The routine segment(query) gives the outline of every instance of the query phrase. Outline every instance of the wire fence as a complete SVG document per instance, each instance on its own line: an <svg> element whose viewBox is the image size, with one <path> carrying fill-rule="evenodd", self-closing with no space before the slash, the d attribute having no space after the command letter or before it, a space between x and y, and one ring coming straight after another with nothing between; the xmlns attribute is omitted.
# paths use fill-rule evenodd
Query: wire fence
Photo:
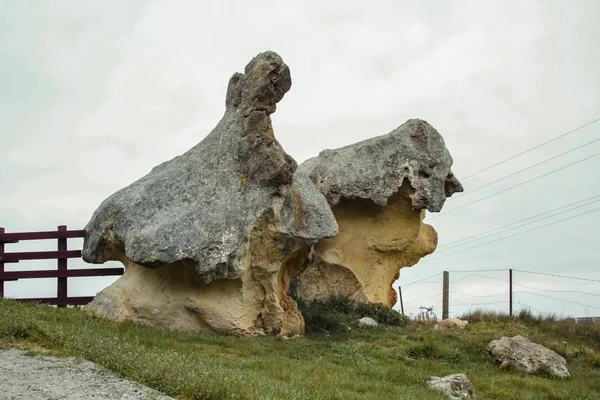
<svg viewBox="0 0 600 400"><path fill-rule="evenodd" d="M573 276L506 268L444 271L412 282L400 282L399 291L402 311L411 317L432 318L461 315L477 309L500 312L513 315L523 310L541 314L551 314L560 318L566 315L596 318L589 315L600 315L600 280L592 276ZM563 141L563 147L549 155L535 161L513 172L513 168L493 179L485 179L477 186L446 200L449 206L437 215L426 215L426 222L435 221L448 215L470 209L487 200L506 193L526 190L530 183L554 176L561 171L585 164L589 169L591 164L599 160L600 152L597 147L600 137L594 133L590 139L574 147ZM479 232L439 246L435 253L421 262L431 263L468 252L476 251L482 247L507 243L532 232L562 225L563 229L568 221L596 218L600 212L600 193L587 193L585 198L570 198L561 204L553 205L553 209L540 209L537 214L512 222L509 217L501 226L487 228ZM496 168L575 133L592 132L588 127L600 123L600 117L504 159L462 178L462 182ZM592 224L588 236L593 237L598 232ZM485 258L479 265L486 265L490 259ZM506 203L504 208L515 207L515 204ZM502 187L495 184L503 183ZM547 258L551 257L549 250Z"/></svg>
<svg viewBox="0 0 600 400"><path fill-rule="evenodd" d="M400 306L403 313L415 319L441 319L447 310L448 317L459 317L475 310L482 310L515 315L524 310L543 315L553 315L558 318L577 317L595 320L600 314L600 279L556 274L506 268L508 269L458 270L442 272L405 284L400 283ZM572 288L564 284L565 280L577 282L578 287ZM447 284L444 286L444 273L448 274ZM444 296L449 300L444 305Z"/></svg>

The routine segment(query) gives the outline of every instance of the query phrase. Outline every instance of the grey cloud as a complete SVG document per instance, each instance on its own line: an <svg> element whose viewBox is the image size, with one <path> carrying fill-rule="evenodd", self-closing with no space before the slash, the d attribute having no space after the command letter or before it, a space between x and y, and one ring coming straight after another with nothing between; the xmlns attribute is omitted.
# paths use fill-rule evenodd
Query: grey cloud
<svg viewBox="0 0 600 400"><path fill-rule="evenodd" d="M186 151L204 137L224 113L224 92L229 77L259 51L277 50L291 67L293 85L273 117L275 133L286 150L300 162L326 148L334 148L388 132L410 118L424 118L441 132L455 160L454 173L460 178L597 117L600 98L600 53L594 39L600 36L599 3L587 1L463 1L460 8L449 2L309 2L273 1L259 5L243 1L207 3L191 1L74 2L57 0L50 3L23 1L3 5L0 22L0 223L11 230L42 229L64 223L82 227L98 204L108 195L147 173L155 165ZM600 277L595 254L597 213L438 261L425 261L402 271L401 284L447 269L503 268L508 266ZM598 160L580 165L431 222L440 234L440 244L594 195L600 181L593 172ZM465 182L465 191L598 136L597 125L552 146ZM484 191L448 203L447 209L490 192ZM564 160L572 160L600 150L595 146ZM563 307L557 303L539 301L531 306ZM581 307L568 305L567 312L582 313ZM563 282L566 287L578 287L576 282Z"/></svg>

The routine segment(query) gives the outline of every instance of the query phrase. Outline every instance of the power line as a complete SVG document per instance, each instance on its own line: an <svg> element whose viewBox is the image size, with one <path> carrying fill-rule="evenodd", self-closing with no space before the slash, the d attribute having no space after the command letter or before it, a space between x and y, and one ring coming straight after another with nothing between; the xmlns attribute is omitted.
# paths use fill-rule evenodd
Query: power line
<svg viewBox="0 0 600 400"><path fill-rule="evenodd" d="M528 149L508 158L481 170L461 179L463 182L481 173L489 170L495 167L503 164L518 157L541 147L557 140L575 132L588 126L600 121L600 118L594 120L567 132L547 141Z"/></svg>
<svg viewBox="0 0 600 400"><path fill-rule="evenodd" d="M588 295L596 296L600 297L600 294L596 294L592 293L577 291L568 291L548 290L535 288L517 284L513 282L513 285L532 290L537 290L554 293L576 293ZM509 292L499 294L491 295L473 295L465 293L457 292L450 292L450 294L462 295L472 297L496 297L505 296L509 295ZM517 294L530 293L535 294L534 292L524 291L513 291L512 294Z"/></svg>
<svg viewBox="0 0 600 400"><path fill-rule="evenodd" d="M489 279L497 280L502 282L509 283L507 282L509 281L496 278L483 275L478 275L472 274L474 275L467 275L455 281L451 281L450 283L457 283L469 277L479 277Z"/></svg>
<svg viewBox="0 0 600 400"><path fill-rule="evenodd" d="M513 271L517 271L520 272L533 274L550 276L563 278L579 280L587 281L600 282L600 280L591 279L587 278L583 278L570 276L561 275L546 273L537 272L531 271L527 271L523 270L513 269Z"/></svg>
<svg viewBox="0 0 600 400"><path fill-rule="evenodd" d="M600 309L600 307L597 307L581 303L575 302L572 301L554 297L532 292L527 292L529 293L538 296L566 302L570 303L587 307L596 309Z"/></svg>
<svg viewBox="0 0 600 400"><path fill-rule="evenodd" d="M516 233L512 235L499 238L489 242L484 243L451 253L443 255L440 257L423 260L426 261L431 261L441 259L447 257L466 251L471 250L476 248L494 243L499 241L511 238L540 229L562 222L572 219L595 212L600 211L600 207L595 209L566 218L543 225L524 231Z"/></svg>
<svg viewBox="0 0 600 400"><path fill-rule="evenodd" d="M551 218L573 211L575 209L570 209L568 210L559 212L539 219L524 223L508 229L501 230L501 231L484 235L482 237L467 241L464 243L459 244L436 251L437 254L457 248L468 244L473 243L486 238L510 231L545 220ZM600 199L599 199L584 205L583 207L596 203L600 202Z"/></svg>
<svg viewBox="0 0 600 400"><path fill-rule="evenodd" d="M507 271L510 269L506 268L502 268L504 269L489 269L469 270L450 270L447 272L460 273L481 272L492 272L503 271Z"/></svg>
<svg viewBox="0 0 600 400"><path fill-rule="evenodd" d="M447 250L448 249L444 249L449 246L454 247L459 247L457 246L450 246L457 243L458 243L480 236L518 224L550 213L588 201L600 197L600 195L596 195L586 199L575 202L543 213L538 214L534 216L499 227L490 230L466 237L462 239L452 242L446 244L439 247L436 251L436 253ZM595 203L596 202L592 202L584 206ZM560 213L552 215L553 216L560 215ZM533 221L538 222L539 220Z"/></svg>
<svg viewBox="0 0 600 400"><path fill-rule="evenodd" d="M477 303L473 303L455 302L458 303L460 305L467 306L471 306L469 307L480 305L493 305L501 307L508 309L509 308L504 305L507 302L493 302Z"/></svg>
<svg viewBox="0 0 600 400"><path fill-rule="evenodd" d="M405 309L406 311L411 310L426 308L423 306L412 306L410 307L405 307ZM439 300L430 307L435 308L438 304L442 302L442 300Z"/></svg>
<svg viewBox="0 0 600 400"><path fill-rule="evenodd" d="M500 294L492 295L474 295L458 292L449 292L450 294L461 295L472 297L496 297L509 295L509 292L504 293ZM515 293L514 291L513 293Z"/></svg>
<svg viewBox="0 0 600 400"><path fill-rule="evenodd" d="M597 138L584 144L549 158L535 164L503 177L483 185L474 189L470 189L469 191L458 196L449 198L447 201L458 199L471 194L481 189L501 181L519 174L523 172L553 160L563 156L567 154L585 147L590 145L596 142L600 141L600 138Z"/></svg>
<svg viewBox="0 0 600 400"><path fill-rule="evenodd" d="M535 274L566 278L581 280L600 282L600 280L597 280L586 278L577 277L561 275L531 271L522 270L516 269L512 269L514 271ZM502 268L500 269L488 269L466 270L450 270L447 272L458 273L484 272L497 272L506 271L512 270L507 268ZM470 276L482 276L480 275L467 275ZM466 278L466 276L458 280ZM459 281L451 281L451 283ZM498 278L493 278L489 277L492 279L496 279ZM539 290L545 290L543 289L536 289ZM504 280L503 280L505 282L509 282Z"/></svg>
<svg viewBox="0 0 600 400"><path fill-rule="evenodd" d="M405 285L399 285L404 289L412 285L437 276L441 274L442 273L437 273L435 274L430 276L416 281L410 283Z"/></svg>
<svg viewBox="0 0 600 400"><path fill-rule="evenodd" d="M594 296L600 297L600 294L591 293L587 292L579 291L570 291L554 290L550 290L538 288L535 288L519 284L513 282L513 285L532 290L537 290L546 292L559 293L575 293ZM517 292L512 292L515 293L529 293L531 292L524 291L521 291Z"/></svg>
<svg viewBox="0 0 600 400"><path fill-rule="evenodd" d="M435 296L436 298L439 294L440 293L435 293L437 294L434 294L426 296L413 300L412 300L408 302L404 302L404 305L410 304L415 302L420 301L424 299L430 298Z"/></svg>
<svg viewBox="0 0 600 400"><path fill-rule="evenodd" d="M449 214L453 212L464 208L468 206L479 202L513 189L519 187L536 180L547 176L552 174L556 172L570 167L598 156L600 153L596 153L592 155L585 158L556 169L523 182L487 196L481 198L450 210L448 212L436 215L427 220L432 220Z"/></svg>

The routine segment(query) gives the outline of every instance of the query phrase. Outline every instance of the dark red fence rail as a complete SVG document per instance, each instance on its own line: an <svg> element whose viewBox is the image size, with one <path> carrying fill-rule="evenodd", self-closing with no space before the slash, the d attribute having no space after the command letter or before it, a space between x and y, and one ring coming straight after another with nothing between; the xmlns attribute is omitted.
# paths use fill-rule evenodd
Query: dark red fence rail
<svg viewBox="0 0 600 400"><path fill-rule="evenodd" d="M33 232L5 233L5 228L0 228L0 297L4 297L4 282L22 279L47 278L57 278L57 298L36 298L18 299L24 301L35 301L53 304L59 306L88 304L94 297L68 297L67 288L67 278L72 277L115 276L123 274L124 268L100 268L68 269L68 258L81 258L81 250L68 250L67 238L82 238L85 234L85 230L67 230L67 226L58 226L58 231ZM26 240L46 240L48 239L58 239L57 251L15 252L5 253L5 244L16 243ZM28 260L47 260L50 259L57 259L57 270L11 271L5 271L5 264Z"/></svg>

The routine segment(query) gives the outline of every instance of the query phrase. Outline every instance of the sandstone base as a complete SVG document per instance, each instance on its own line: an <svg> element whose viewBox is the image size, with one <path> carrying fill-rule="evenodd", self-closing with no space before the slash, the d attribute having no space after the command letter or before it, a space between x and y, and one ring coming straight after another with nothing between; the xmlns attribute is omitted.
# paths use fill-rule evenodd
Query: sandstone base
<svg viewBox="0 0 600 400"><path fill-rule="evenodd" d="M132 320L154 326L162 326L177 330L188 331L211 331L217 333L243 335L274 333L285 335L291 335L304 332L304 321L298 310L295 302L286 296L279 300L276 291L277 274L267 277L262 274L256 278L251 271L247 271L242 278L233 280L223 279L207 284L201 281L194 267L179 263L150 269L128 261L125 267L125 274L113 284L100 292L84 310L99 317L117 320Z"/></svg>
<svg viewBox="0 0 600 400"><path fill-rule="evenodd" d="M277 334L288 336L304 333L304 320L294 300L287 295L287 289L292 278L296 276L307 250L297 243L284 241L272 221L265 219L253 230L245 254L240 263L242 267L239 276L205 283L197 272L193 264L184 261L152 268L141 266L121 255L116 256L125 266L125 274L110 286L101 291L84 310L96 316L117 320L132 320L154 326L162 326L177 330L190 331L210 331L224 334L245 335ZM291 250L293 254L282 260L284 254Z"/></svg>
<svg viewBox="0 0 600 400"><path fill-rule="evenodd" d="M412 191L408 185L404 185L401 189L389 198L387 206L382 207L366 199L343 199L332 208L339 227L339 236L322 240L314 246L314 257L310 264L292 284L291 292L294 297L306 300L322 299L335 294L347 295L361 302L382 303L391 307L397 302L397 296L392 284L399 278L399 269L414 265L423 257L433 252L437 245L437 234L432 227L421 222L425 215L425 211L416 211L412 209L410 196Z"/></svg>

